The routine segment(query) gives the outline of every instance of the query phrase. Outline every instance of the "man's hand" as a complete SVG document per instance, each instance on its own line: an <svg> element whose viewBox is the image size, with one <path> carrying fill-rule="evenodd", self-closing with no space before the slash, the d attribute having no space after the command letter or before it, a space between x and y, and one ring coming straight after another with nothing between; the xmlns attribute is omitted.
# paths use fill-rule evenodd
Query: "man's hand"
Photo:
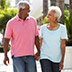
<svg viewBox="0 0 72 72"><path fill-rule="evenodd" d="M9 58L7 56L3 59L5 60L3 61L6 66L8 66L9 62Z"/></svg>
<svg viewBox="0 0 72 72"><path fill-rule="evenodd" d="M36 58L34 59L38 61L40 58L40 53L37 52L34 56Z"/></svg>

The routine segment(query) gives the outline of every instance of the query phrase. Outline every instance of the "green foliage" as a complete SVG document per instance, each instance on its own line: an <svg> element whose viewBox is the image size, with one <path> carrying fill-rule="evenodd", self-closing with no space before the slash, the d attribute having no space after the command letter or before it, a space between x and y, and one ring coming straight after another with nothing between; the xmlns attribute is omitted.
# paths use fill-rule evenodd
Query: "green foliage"
<svg viewBox="0 0 72 72"><path fill-rule="evenodd" d="M9 14L12 16L10 17L14 17L18 12L16 8L11 9L9 10L8 8Z"/></svg>
<svg viewBox="0 0 72 72"><path fill-rule="evenodd" d="M6 7L6 9L10 7L10 2L7 0L6 5L5 9Z"/></svg>
<svg viewBox="0 0 72 72"><path fill-rule="evenodd" d="M5 12L5 11L0 9L0 14L4 14Z"/></svg>
<svg viewBox="0 0 72 72"><path fill-rule="evenodd" d="M16 9L9 9L7 10L0 10L0 31L3 29L5 29L7 22L12 18L18 13Z"/></svg>
<svg viewBox="0 0 72 72"><path fill-rule="evenodd" d="M0 0L0 5L1 9L8 9L6 8L10 7L10 2L6 0Z"/></svg>
<svg viewBox="0 0 72 72"><path fill-rule="evenodd" d="M64 8L65 10L69 10L69 4L64 4Z"/></svg>
<svg viewBox="0 0 72 72"><path fill-rule="evenodd" d="M1 23L4 17L4 15L2 14L0 14L0 31L1 31L3 27L2 23Z"/></svg>
<svg viewBox="0 0 72 72"><path fill-rule="evenodd" d="M69 10L65 10L64 13L65 14L64 17L70 16L69 15Z"/></svg>
<svg viewBox="0 0 72 72"><path fill-rule="evenodd" d="M5 8L6 4L6 0L0 0L0 4L3 10Z"/></svg>
<svg viewBox="0 0 72 72"><path fill-rule="evenodd" d="M4 45L3 47L0 43L0 52L4 52ZM8 52L10 49L11 45L8 46Z"/></svg>
<svg viewBox="0 0 72 72"><path fill-rule="evenodd" d="M44 20L44 24L50 23L47 21L47 17L45 17Z"/></svg>
<svg viewBox="0 0 72 72"><path fill-rule="evenodd" d="M68 11L66 12L65 10L64 22L66 26L69 39L72 39L72 12L70 15Z"/></svg>

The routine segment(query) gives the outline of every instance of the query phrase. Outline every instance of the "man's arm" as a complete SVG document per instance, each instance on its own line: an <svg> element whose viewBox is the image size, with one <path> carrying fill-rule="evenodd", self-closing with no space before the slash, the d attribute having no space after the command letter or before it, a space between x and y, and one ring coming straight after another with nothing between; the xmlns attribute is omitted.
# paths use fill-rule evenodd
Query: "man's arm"
<svg viewBox="0 0 72 72"><path fill-rule="evenodd" d="M8 54L7 56L8 51L9 41L11 39L5 38L4 41L4 64L7 65L8 65L9 61Z"/></svg>
<svg viewBox="0 0 72 72"><path fill-rule="evenodd" d="M35 43L38 53L37 51L37 55L40 55L40 47L39 36L35 36Z"/></svg>

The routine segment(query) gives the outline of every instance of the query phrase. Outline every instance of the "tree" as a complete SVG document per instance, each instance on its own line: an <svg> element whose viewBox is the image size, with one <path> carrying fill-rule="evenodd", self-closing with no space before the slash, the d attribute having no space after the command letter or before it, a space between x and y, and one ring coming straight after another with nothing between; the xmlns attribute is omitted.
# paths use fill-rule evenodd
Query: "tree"
<svg viewBox="0 0 72 72"><path fill-rule="evenodd" d="M0 13L0 32L2 29L3 38L4 36L5 30L5 26L7 22L11 17L7 14L6 15L4 11L6 11L9 6L10 8L10 3L6 1L8 0L0 0L0 10L1 8Z"/></svg>
<svg viewBox="0 0 72 72"><path fill-rule="evenodd" d="M66 43L67 46L72 46L72 13L69 13L69 10L65 10L64 21L64 25L65 23L67 31L68 35L68 39Z"/></svg>
<svg viewBox="0 0 72 72"><path fill-rule="evenodd" d="M51 6L56 6L56 0L51 0Z"/></svg>
<svg viewBox="0 0 72 72"><path fill-rule="evenodd" d="M10 7L10 3L6 0L0 0L0 8L3 9Z"/></svg>
<svg viewBox="0 0 72 72"><path fill-rule="evenodd" d="M0 5L2 9L4 9L6 5L6 0L0 0Z"/></svg>
<svg viewBox="0 0 72 72"><path fill-rule="evenodd" d="M48 0L43 0L43 17L45 17L47 15L48 11Z"/></svg>
<svg viewBox="0 0 72 72"><path fill-rule="evenodd" d="M70 2L69 7L69 11L71 14L72 10L72 0L68 0L70 1L69 4Z"/></svg>
<svg viewBox="0 0 72 72"><path fill-rule="evenodd" d="M8 10L0 10L0 31L4 31L2 33L4 38L4 36L5 28L8 21L12 18L18 13L17 9L12 9Z"/></svg>
<svg viewBox="0 0 72 72"><path fill-rule="evenodd" d="M11 16L9 14L5 14L1 16L0 19L0 30L2 30L3 38L4 36L6 24L7 23L10 18L11 20Z"/></svg>
<svg viewBox="0 0 72 72"><path fill-rule="evenodd" d="M62 17L61 15L60 21L63 25L64 23L64 18L63 20L64 16L64 0L59 0L59 6L62 12Z"/></svg>

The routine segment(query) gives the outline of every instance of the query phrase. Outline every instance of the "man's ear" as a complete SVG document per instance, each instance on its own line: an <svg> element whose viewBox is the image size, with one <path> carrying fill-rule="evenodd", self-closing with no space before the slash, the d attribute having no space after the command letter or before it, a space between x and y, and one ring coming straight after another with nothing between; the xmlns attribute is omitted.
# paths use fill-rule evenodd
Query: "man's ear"
<svg viewBox="0 0 72 72"><path fill-rule="evenodd" d="M20 8L19 11L20 13L22 10L22 8Z"/></svg>

